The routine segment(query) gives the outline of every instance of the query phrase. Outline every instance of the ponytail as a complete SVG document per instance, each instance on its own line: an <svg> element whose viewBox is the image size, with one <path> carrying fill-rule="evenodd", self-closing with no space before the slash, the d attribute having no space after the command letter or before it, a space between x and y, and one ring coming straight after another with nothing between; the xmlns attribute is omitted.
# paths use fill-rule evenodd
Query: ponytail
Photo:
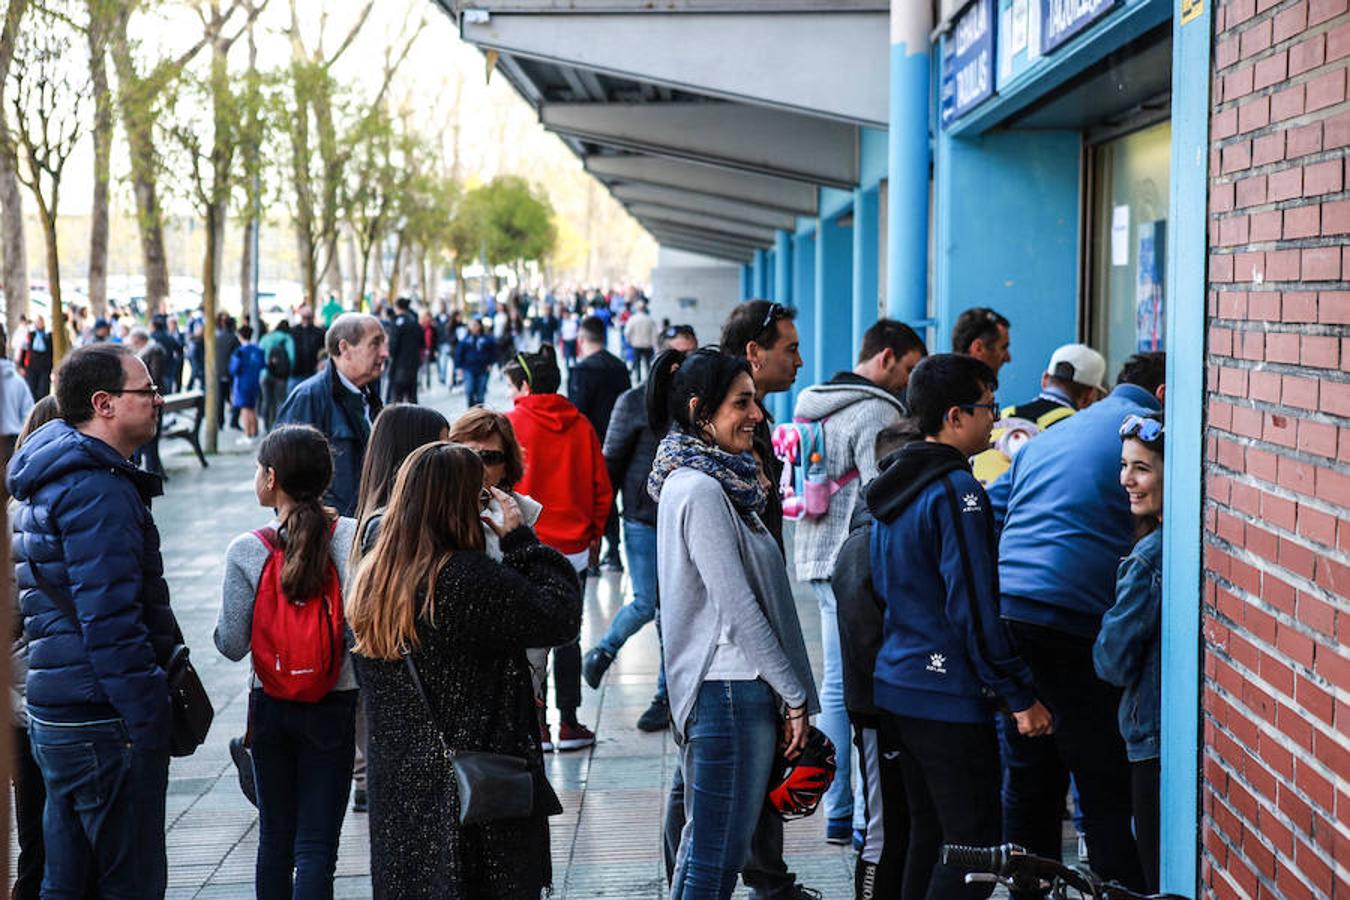
<svg viewBox="0 0 1350 900"><path fill-rule="evenodd" d="M645 399L649 425L658 436L663 436L669 428L671 417L672 388L675 375L683 364L688 354L682 351L669 349L658 354L652 362L650 367Z"/></svg>
<svg viewBox="0 0 1350 900"><path fill-rule="evenodd" d="M318 595L323 589L328 566L331 540L332 512L324 507L316 497L299 502L290 512L282 524L285 535L285 555L281 575L281 588L286 597L298 601Z"/></svg>
<svg viewBox="0 0 1350 900"><path fill-rule="evenodd" d="M321 504L332 477L333 465L329 443L322 433L309 425L282 425L270 432L259 447L258 464L273 471L277 487L296 502L281 524L284 535L285 552L281 578L282 592L292 600L303 600L321 593L329 559L331 527L337 513Z"/></svg>
<svg viewBox="0 0 1350 900"><path fill-rule="evenodd" d="M695 436L701 436L704 424L710 422L730 391L734 381L742 373L753 376L749 364L745 359L729 355L713 347L705 347L688 354L673 350L665 350L653 360L647 391L647 410L651 427L660 436L672 426Z"/></svg>

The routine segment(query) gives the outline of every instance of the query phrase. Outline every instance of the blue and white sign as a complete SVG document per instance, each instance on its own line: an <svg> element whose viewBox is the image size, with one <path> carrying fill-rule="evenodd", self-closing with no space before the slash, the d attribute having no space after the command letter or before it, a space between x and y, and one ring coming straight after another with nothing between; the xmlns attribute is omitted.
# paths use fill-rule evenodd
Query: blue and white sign
<svg viewBox="0 0 1350 900"><path fill-rule="evenodd" d="M941 119L944 127L993 95L995 88L995 37L996 7L995 0L975 0L955 21L954 26L943 42L943 68L941 92Z"/></svg>
<svg viewBox="0 0 1350 900"><path fill-rule="evenodd" d="M1040 0L1041 10L1041 53L1048 53L1067 41L1116 5L1117 0Z"/></svg>

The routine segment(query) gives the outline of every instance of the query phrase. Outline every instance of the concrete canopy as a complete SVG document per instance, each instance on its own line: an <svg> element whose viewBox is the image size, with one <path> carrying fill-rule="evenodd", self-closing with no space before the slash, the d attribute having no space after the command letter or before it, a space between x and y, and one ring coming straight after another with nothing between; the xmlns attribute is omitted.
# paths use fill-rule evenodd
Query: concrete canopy
<svg viewBox="0 0 1350 900"><path fill-rule="evenodd" d="M720 167L661 157L635 154L595 155L584 157L583 164L587 171L607 182L636 183L676 189L743 202L797 216L817 216L819 194L816 186L808 182L731 170Z"/></svg>
<svg viewBox="0 0 1350 900"><path fill-rule="evenodd" d="M765 247L772 246L774 241L774 229L767 228L721 218L717 216L668 208L649 204L632 203L625 205L630 213L640 220L646 220L683 225L695 228L702 228L730 235L739 235L749 242Z"/></svg>
<svg viewBox="0 0 1350 900"><path fill-rule="evenodd" d="M658 10L647 0L595 3L565 3L480 0L461 4L460 32L466 41L488 49L719 98L767 106L857 124L885 128L888 120L889 51L889 2L662 3Z"/></svg>
<svg viewBox="0 0 1350 900"><path fill-rule="evenodd" d="M666 232L653 232L652 236L661 245L697 253L715 258L743 264L753 261L753 250L744 249L711 240L694 238Z"/></svg>
<svg viewBox="0 0 1350 900"><path fill-rule="evenodd" d="M650 185L621 183L611 186L611 192L615 198L625 203L642 203L670 209L707 214L733 221L776 229L790 230L795 228L795 216L752 204L670 188Z"/></svg>

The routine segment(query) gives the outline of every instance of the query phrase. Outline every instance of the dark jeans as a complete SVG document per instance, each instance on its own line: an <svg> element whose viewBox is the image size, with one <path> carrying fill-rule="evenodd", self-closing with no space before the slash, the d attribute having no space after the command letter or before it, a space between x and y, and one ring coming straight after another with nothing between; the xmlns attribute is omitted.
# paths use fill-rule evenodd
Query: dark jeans
<svg viewBox="0 0 1350 900"><path fill-rule="evenodd" d="M355 740L354 727L357 690L334 692L316 703L282 701L253 690L252 753L258 800L260 828L256 873L257 900L328 900L332 897L339 838L352 776Z"/></svg>
<svg viewBox="0 0 1350 900"><path fill-rule="evenodd" d="M260 403L260 412L265 427L269 432L273 428L278 412L288 396L288 379L275 377L266 373L261 380Z"/></svg>
<svg viewBox="0 0 1350 900"><path fill-rule="evenodd" d="M162 898L166 890L165 811L169 758L168 751L144 751L133 746L124 723L119 719L56 726L32 719L29 734L34 758L41 770L47 795L43 831L46 859L42 896L46 900L84 897L91 874L97 880L100 896L106 900L129 898Z"/></svg>
<svg viewBox="0 0 1350 900"><path fill-rule="evenodd" d="M909 842L909 807L899 757L899 748L891 745L881 733L877 717L850 713L853 739L858 755L861 790L866 810L866 824L863 847L857 858L855 869L855 900L878 900L901 897L906 854Z"/></svg>
<svg viewBox="0 0 1350 900"><path fill-rule="evenodd" d="M1100 876L1139 891L1145 886L1131 825L1131 776L1117 720L1121 690L1098 679L1092 661L1093 640L1021 622L1007 621L1016 649L1033 673L1037 698L1054 714L1054 735L1032 738L1022 737L1007 720L1001 729L1004 770L1003 792L1004 839L1023 846L1035 854L1059 860L1062 848L1062 816L1070 771L1077 786L1091 868Z"/></svg>
<svg viewBox="0 0 1350 900"><path fill-rule="evenodd" d="M1159 891L1160 844L1160 758L1149 759L1130 763L1135 831L1141 865L1145 880L1145 890L1151 893Z"/></svg>
<svg viewBox="0 0 1350 900"><path fill-rule="evenodd" d="M654 348L650 347L639 348L632 347L633 357L631 368L634 378L641 381L650 371L654 355Z"/></svg>
<svg viewBox="0 0 1350 900"><path fill-rule="evenodd" d="M466 403L468 407L484 404L488 385L489 373L486 369L482 371L472 370L464 370L465 383Z"/></svg>
<svg viewBox="0 0 1350 900"><path fill-rule="evenodd" d="M992 892L993 884L965 884L963 870L939 864L941 844L950 843L991 847L1000 841L998 741L992 724L953 723L882 713L879 730L883 740L897 750L909 809L909 837L903 876L902 900L945 900L949 898L987 898Z"/></svg>
<svg viewBox="0 0 1350 900"><path fill-rule="evenodd" d="M27 730L16 726L13 730L15 750L15 764L12 776L14 791L16 828L19 851L14 882L11 894L12 900L39 900L44 865L43 816L46 794L41 771L33 757Z"/></svg>

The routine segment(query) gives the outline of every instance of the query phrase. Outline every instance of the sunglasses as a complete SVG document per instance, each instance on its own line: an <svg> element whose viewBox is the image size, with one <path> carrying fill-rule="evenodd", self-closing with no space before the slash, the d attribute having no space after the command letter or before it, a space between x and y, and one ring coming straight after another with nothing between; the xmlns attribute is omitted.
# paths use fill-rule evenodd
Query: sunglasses
<svg viewBox="0 0 1350 900"><path fill-rule="evenodd" d="M774 302L769 306L758 333L762 334L766 331L777 321L789 315L789 309L780 303Z"/></svg>
<svg viewBox="0 0 1350 900"><path fill-rule="evenodd" d="M671 339L682 335L692 337L695 333L693 327L689 325L675 325L667 328L664 333L664 338Z"/></svg>
<svg viewBox="0 0 1350 900"><path fill-rule="evenodd" d="M1119 431L1120 439L1133 438L1150 443L1158 441L1165 433L1164 424L1159 420L1149 417L1132 414L1124 419Z"/></svg>
<svg viewBox="0 0 1350 900"><path fill-rule="evenodd" d="M478 450L477 453L484 466L490 466L503 465L506 461L507 457L505 452L500 450Z"/></svg>

